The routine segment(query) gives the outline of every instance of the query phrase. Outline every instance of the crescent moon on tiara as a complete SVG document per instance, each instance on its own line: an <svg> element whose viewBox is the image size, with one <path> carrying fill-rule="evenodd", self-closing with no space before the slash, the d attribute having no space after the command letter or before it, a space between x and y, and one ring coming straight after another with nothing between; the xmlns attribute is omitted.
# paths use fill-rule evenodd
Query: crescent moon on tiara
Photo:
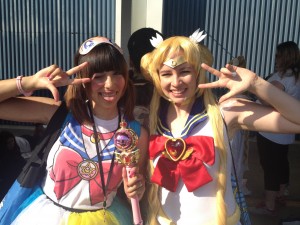
<svg viewBox="0 0 300 225"><path fill-rule="evenodd" d="M84 42L80 47L79 50L79 54L81 55L85 55L91 51L92 49L98 45L103 44L105 43L110 45L117 49L121 54L123 54L122 49L115 43L114 43L109 39L105 37L97 36L95 37L93 37L85 41Z"/></svg>

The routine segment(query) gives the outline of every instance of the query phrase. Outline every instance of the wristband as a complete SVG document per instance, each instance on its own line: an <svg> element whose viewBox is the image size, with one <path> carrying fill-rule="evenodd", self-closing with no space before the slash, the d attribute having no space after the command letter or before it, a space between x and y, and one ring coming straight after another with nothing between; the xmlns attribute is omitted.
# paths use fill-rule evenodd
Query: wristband
<svg viewBox="0 0 300 225"><path fill-rule="evenodd" d="M25 92L22 87L21 81L22 81L23 76L21 75L22 76L18 76L16 79L16 83L18 91L25 96L31 96L33 93L33 91L29 92Z"/></svg>

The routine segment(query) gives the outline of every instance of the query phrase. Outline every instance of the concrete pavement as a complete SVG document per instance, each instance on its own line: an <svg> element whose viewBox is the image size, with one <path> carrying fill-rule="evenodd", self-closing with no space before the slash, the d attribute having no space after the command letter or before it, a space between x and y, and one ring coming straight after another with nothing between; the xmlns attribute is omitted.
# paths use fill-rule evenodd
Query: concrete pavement
<svg viewBox="0 0 300 225"><path fill-rule="evenodd" d="M297 218L300 220L300 142L297 141L289 147L289 151L290 173L290 177L289 194L287 197L287 203L285 207L277 207L277 215L273 217L271 216L250 214L252 225L282 225L281 220L291 218ZM258 153L256 147L256 138L251 138L249 142L249 171L245 171L245 178L248 179L247 184L248 189L253 192L250 196L246 196L246 200L249 206L255 206L259 203L264 199L263 174L262 168L259 163ZM300 225L300 222L298 223L289 225Z"/></svg>

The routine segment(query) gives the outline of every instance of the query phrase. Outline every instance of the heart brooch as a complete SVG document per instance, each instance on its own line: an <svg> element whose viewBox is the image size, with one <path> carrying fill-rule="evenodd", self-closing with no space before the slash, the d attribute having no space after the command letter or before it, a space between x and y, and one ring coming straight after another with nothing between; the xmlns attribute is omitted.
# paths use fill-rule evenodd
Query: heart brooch
<svg viewBox="0 0 300 225"><path fill-rule="evenodd" d="M168 139L165 144L165 150L164 154L165 156L173 161L183 160L187 158L192 152L194 150L190 149L186 150L186 145L185 141L181 138L170 138L172 139Z"/></svg>

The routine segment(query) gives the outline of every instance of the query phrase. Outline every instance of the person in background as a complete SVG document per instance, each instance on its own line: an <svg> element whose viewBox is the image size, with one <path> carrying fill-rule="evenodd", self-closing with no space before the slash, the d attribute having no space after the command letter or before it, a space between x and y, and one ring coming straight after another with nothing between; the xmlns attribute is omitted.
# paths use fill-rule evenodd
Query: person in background
<svg viewBox="0 0 300 225"><path fill-rule="evenodd" d="M240 211L236 204L231 185L231 173L232 165L229 148L228 135L225 128L225 123L230 133L240 129L276 132L299 132L300 125L296 110L286 109L292 106L294 100L275 88L251 71L244 68L228 65L220 71L214 69L203 63L207 61L203 49L198 43L204 38L201 32L197 31L189 37L176 36L156 42L155 49L142 58L141 65L143 73L147 79L152 80L155 87L150 107L150 141L149 150L150 160L148 201L149 199L149 224L168 224L187 225L214 224L223 225L240 224ZM245 99L230 98L248 90L268 102L274 107L264 106ZM218 103L209 88L224 87L231 90L221 97ZM209 84L205 75L205 70L217 76L218 80ZM273 94L278 94L277 98L273 99Z"/></svg>
<svg viewBox="0 0 300 225"><path fill-rule="evenodd" d="M59 94L57 87L69 85L65 94L65 102L69 112L62 128L61 133L50 150L48 155L45 174L40 182L40 187L11 215L4 214L0 221L0 225L17 224L29 224L34 225L43 224L56 225L60 224L93 225L107 224L114 225L124 224L129 225L133 224L130 209L125 202L117 196L117 191L124 181L124 190L128 198L136 197L141 199L145 190L145 184L144 177L146 161L146 152L148 145L148 138L147 131L133 118L134 98L133 88L129 80L127 63L120 48L106 37L97 36L84 41L75 54L75 67L65 72L55 65L42 69L34 75L1 81L0 85L4 87L0 92L0 119L48 124L53 115L65 103L58 100ZM139 163L132 168L131 179L127 179L126 171L123 165L115 162L116 157L116 144L114 140L116 131L126 124L131 129L138 135ZM50 89L55 99L42 97L29 97L33 90ZM4 197L0 211L5 207L6 202ZM27 97L16 97L21 93ZM69 77L76 74L75 78ZM22 110L22 114L18 113Z"/></svg>
<svg viewBox="0 0 300 225"><path fill-rule="evenodd" d="M257 137L257 145L260 161L264 174L265 200L256 207L251 209L252 213L267 215L272 215L276 214L276 202L283 207L285 204L285 197L284 192L287 186L290 182L289 165L288 155L289 145L295 141L295 134L278 134L267 132L258 132ZM269 76L268 81L276 87L294 98L300 101L300 51L298 45L294 42L288 41L279 44L276 48L275 65L275 72ZM264 105L270 105L268 101L260 100L257 101Z"/></svg>
<svg viewBox="0 0 300 225"><path fill-rule="evenodd" d="M39 142L40 141L42 140L44 133L46 129L46 126L40 123L35 123L34 126L33 132L29 134L26 134L22 135L22 138L25 138L29 143L32 150L34 149Z"/></svg>
<svg viewBox="0 0 300 225"><path fill-rule="evenodd" d="M0 133L0 149L1 153L0 160L0 200L2 200L8 190L21 171L27 160L22 156L21 149L23 147L18 144L26 143L26 140L16 136L11 132L7 130L2 130ZM17 140L22 140L22 142L17 143ZM27 146L24 147L29 147L29 143L27 142ZM30 148L29 151L30 154Z"/></svg>
<svg viewBox="0 0 300 225"><path fill-rule="evenodd" d="M154 48L149 41L150 39L158 34L162 36L160 32L152 28L146 27L148 28L143 28L139 29L132 33L128 41L127 46L129 54L129 63L131 68L129 72L130 78L133 81L136 92L136 106L134 110L134 114L136 119L147 129L149 129L149 107L153 91L153 84L145 79L141 72L140 67L140 60L146 53L151 52Z"/></svg>

